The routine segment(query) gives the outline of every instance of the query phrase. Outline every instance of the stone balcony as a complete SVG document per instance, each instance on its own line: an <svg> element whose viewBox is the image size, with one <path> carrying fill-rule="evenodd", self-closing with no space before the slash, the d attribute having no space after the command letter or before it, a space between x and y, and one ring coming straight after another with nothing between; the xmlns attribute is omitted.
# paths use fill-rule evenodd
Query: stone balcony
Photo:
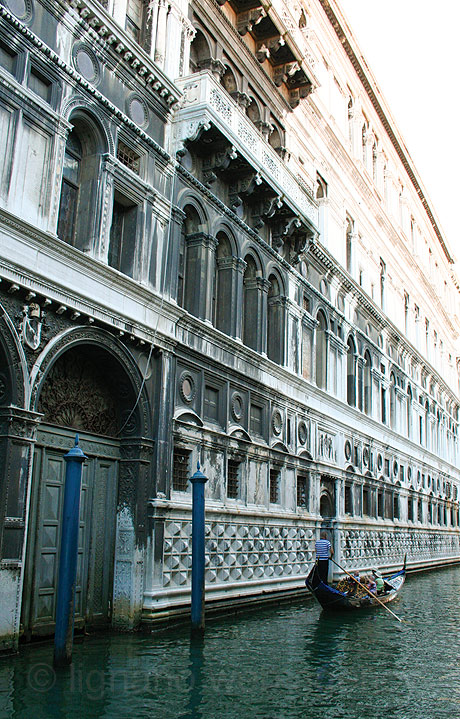
<svg viewBox="0 0 460 719"><path fill-rule="evenodd" d="M284 204L288 206L299 219L317 233L318 223L318 208L315 201L305 190L286 164L253 125L241 108L228 94L209 71L202 71L176 81L177 85L184 95L181 105L175 116L175 129L176 151L180 150L186 143L196 140L200 133L214 127L226 138L238 155L242 156L260 177L260 181L269 185Z"/></svg>

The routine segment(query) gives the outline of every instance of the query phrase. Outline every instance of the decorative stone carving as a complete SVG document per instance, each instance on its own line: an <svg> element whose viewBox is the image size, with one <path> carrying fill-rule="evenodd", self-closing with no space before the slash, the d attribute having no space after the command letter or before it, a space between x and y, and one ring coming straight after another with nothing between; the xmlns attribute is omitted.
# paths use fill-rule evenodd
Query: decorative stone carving
<svg viewBox="0 0 460 719"><path fill-rule="evenodd" d="M336 461L336 455L334 443L336 438L331 434L325 431L320 430L318 434L318 457L334 462Z"/></svg>
<svg viewBox="0 0 460 719"><path fill-rule="evenodd" d="M42 329L45 316L46 313L42 311L40 305L36 303L31 303L30 305L26 305L23 307L22 318L20 325L20 340L24 346L25 345L34 351L38 350L41 343Z"/></svg>
<svg viewBox="0 0 460 719"><path fill-rule="evenodd" d="M314 535L313 528L302 526L280 526L249 525L231 521L210 521L206 526L206 582L217 584L227 581L242 581L253 578L262 580L274 577L299 577L306 573L314 555ZM170 519L165 522L164 560L163 569L163 586L169 588L189 585L191 580L191 521L183 519Z"/></svg>

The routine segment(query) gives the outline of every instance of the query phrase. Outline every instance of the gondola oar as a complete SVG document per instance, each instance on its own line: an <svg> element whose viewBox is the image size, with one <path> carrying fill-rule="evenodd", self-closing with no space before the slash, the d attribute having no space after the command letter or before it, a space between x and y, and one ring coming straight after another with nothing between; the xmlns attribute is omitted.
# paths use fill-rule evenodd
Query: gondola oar
<svg viewBox="0 0 460 719"><path fill-rule="evenodd" d="M370 591L367 587L358 580L344 568L334 560L331 557L330 560L342 571L351 578L361 587L374 599L383 607L394 617L401 623L404 621L396 615L393 611L386 606L386 604L379 600L377 596Z"/></svg>

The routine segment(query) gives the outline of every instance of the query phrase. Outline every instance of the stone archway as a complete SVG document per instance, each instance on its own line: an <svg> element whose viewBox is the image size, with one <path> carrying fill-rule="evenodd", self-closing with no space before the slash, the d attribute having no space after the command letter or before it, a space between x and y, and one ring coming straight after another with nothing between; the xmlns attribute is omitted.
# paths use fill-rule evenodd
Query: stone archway
<svg viewBox="0 0 460 719"><path fill-rule="evenodd" d="M72 445L75 433L79 433L81 447L88 458L84 465L82 479L78 573L76 595L76 626L103 626L115 621L119 607L117 603L117 545L128 547L136 544L136 527L141 524L137 515L138 492L142 492L141 466L145 469L142 440L147 430L145 421L146 399L136 402L140 387L140 374L125 349L104 332L87 333L86 342L71 336L64 337L44 366L45 371L36 392L36 408L43 415L38 431L34 456L27 558L24 586L23 623L26 636L53 634L59 560L61 519L65 469L64 455ZM122 564L125 582L121 595L122 605L136 583L134 577L127 579L126 573L142 566L138 559L128 553ZM125 523L123 528L118 527L121 514ZM129 605L136 603L130 594Z"/></svg>
<svg viewBox="0 0 460 719"><path fill-rule="evenodd" d="M320 514L324 519L333 517L334 513L332 500L330 496L326 491L320 496Z"/></svg>

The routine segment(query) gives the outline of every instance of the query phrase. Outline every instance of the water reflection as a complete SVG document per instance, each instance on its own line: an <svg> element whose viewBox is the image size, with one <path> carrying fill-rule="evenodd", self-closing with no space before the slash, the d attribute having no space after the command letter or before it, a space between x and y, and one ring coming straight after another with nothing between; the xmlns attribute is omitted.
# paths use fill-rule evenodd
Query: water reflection
<svg viewBox="0 0 460 719"><path fill-rule="evenodd" d="M188 627L151 634L95 636L75 646L73 665L57 672L52 667L53 645L24 647L18 657L0 660L0 719L100 719L216 719L341 719L375 719L375 715L401 719L451 719L460 716L460 666L457 658L460 635L460 567L408 578L396 612L408 622L401 624L383 610L327 615L313 601L208 621L205 637L190 639Z"/></svg>
<svg viewBox="0 0 460 719"><path fill-rule="evenodd" d="M203 715L200 708L202 704L203 698L204 670L204 636L191 636L190 640L189 655L189 669L190 673L187 679L188 695L187 710L177 719L202 719Z"/></svg>

